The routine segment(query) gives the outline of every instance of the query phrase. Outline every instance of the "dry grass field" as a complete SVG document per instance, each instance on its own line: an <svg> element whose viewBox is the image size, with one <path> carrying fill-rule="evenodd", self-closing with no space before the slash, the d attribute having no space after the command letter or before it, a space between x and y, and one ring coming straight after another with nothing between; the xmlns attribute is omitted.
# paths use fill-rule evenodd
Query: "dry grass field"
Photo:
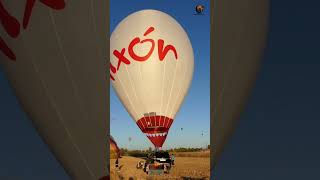
<svg viewBox="0 0 320 180"><path fill-rule="evenodd" d="M110 159L110 178L113 180L123 180L121 179L128 180L156 180L161 179L159 180L170 179L187 179L210 180L210 157L207 153L203 154L205 152L193 152L191 153L175 153L176 156L175 161L175 166L171 170L169 174L157 175L148 175L141 169L136 169L136 164L143 159L128 156L124 156L119 159L120 170L116 172L115 165L115 159Z"/></svg>
<svg viewBox="0 0 320 180"><path fill-rule="evenodd" d="M174 154L175 157L199 157L210 158L210 150L206 150L208 151L194 152L170 152L170 154Z"/></svg>

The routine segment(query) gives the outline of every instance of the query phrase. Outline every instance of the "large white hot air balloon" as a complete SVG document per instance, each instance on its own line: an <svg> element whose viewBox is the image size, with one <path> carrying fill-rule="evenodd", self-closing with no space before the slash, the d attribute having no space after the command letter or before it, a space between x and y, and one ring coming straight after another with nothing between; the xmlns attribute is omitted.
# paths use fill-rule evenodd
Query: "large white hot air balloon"
<svg viewBox="0 0 320 180"><path fill-rule="evenodd" d="M0 1L0 59L2 65L19 101L42 137L72 179L81 180L97 180L107 175L107 148L109 141L107 134L107 126L108 112L106 107L108 102L107 98L108 92L105 70L107 66L108 48L108 40L107 36L109 21L107 17L107 1L100 1L78 0L73 1L61 0L12 0L8 1Z"/></svg>
<svg viewBox="0 0 320 180"><path fill-rule="evenodd" d="M150 140L156 148L162 147L170 128L181 105L188 91L193 76L194 62L193 50L187 34L177 21L167 14L156 10L141 10L128 16L119 23L113 32L110 39L110 80L119 98L133 119L141 130Z"/></svg>

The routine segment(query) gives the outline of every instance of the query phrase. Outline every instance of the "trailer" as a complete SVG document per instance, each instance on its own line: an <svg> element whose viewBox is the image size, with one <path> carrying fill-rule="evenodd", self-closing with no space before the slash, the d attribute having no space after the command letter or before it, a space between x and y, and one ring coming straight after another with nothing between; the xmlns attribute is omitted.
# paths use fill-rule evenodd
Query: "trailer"
<svg viewBox="0 0 320 180"><path fill-rule="evenodd" d="M146 159L145 161L139 161L137 164L137 169L143 169L146 173L151 175L158 174L170 173L171 165L171 160L168 152L162 151L161 152L157 152L150 154L149 155Z"/></svg>
<svg viewBox="0 0 320 180"><path fill-rule="evenodd" d="M146 164L145 167L145 172L150 175L160 175L166 173L168 174L170 171L170 164L165 163L161 163L155 162L154 163Z"/></svg>

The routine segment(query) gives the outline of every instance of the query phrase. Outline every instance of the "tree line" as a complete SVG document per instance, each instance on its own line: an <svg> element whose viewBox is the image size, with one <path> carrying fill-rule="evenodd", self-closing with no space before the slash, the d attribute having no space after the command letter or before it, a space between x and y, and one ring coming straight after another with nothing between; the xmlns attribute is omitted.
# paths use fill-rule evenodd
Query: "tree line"
<svg viewBox="0 0 320 180"><path fill-rule="evenodd" d="M120 148L120 152L122 156L126 156L141 157L145 157L154 150L150 147L146 150L129 150L125 148ZM178 152L196 152L210 149L210 145L208 145L207 148L183 148L185 147L174 148L166 150L164 151L167 151L171 153Z"/></svg>

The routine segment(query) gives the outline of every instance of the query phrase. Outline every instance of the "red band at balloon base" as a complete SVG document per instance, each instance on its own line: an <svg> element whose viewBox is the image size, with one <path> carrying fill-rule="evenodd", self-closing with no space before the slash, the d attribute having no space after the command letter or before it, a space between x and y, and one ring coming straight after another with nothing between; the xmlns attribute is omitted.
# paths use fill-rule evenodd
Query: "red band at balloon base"
<svg viewBox="0 0 320 180"><path fill-rule="evenodd" d="M169 129L171 126L173 122L173 119L170 118L165 116L147 116L141 118L136 122L139 127L143 133L147 134L146 135L149 139L157 148L162 147L162 146L166 139Z"/></svg>

